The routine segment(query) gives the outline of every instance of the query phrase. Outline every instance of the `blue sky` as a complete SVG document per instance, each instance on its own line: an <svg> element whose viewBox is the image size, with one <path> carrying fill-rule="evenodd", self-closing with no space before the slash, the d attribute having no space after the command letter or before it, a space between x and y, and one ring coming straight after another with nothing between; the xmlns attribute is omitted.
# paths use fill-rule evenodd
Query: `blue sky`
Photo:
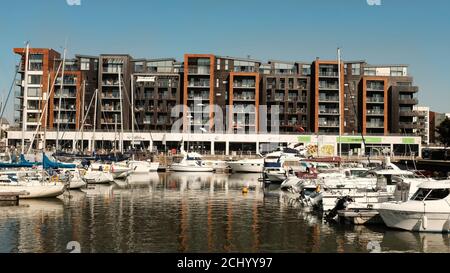
<svg viewBox="0 0 450 273"><path fill-rule="evenodd" d="M17 1L2 1L0 12L0 91L4 98L11 83L17 58L12 52L13 47L23 47L26 40L30 40L32 47L52 48L61 52L67 38L69 54L129 53L134 57L174 57L181 60L184 53L208 53L243 57L248 56L265 61L269 59L311 61L317 57L324 59L336 58L336 48L341 46L344 60L365 60L372 64L409 64L411 73L420 89L419 99L422 105L429 105L437 112L450 112L450 10L450 0L381 0L381 6L371 6L364 0L204 0L81 0L81 6L69 6L66 0L15 0ZM13 104L10 100L7 118L12 118Z"/></svg>

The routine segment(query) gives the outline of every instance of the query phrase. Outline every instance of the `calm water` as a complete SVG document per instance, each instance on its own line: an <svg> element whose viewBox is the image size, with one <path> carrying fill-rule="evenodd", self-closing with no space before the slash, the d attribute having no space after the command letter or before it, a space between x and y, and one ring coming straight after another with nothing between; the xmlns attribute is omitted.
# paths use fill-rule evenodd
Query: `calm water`
<svg viewBox="0 0 450 273"><path fill-rule="evenodd" d="M301 252L368 252L367 247L370 242L381 246L382 251L405 252L450 252L450 240L448 235L434 234L419 234L407 232L392 231L382 227L369 227L336 226L323 223L319 217L303 211L294 198L275 189L265 190L257 180L260 175L230 175L176 173L134 177L130 181L109 185L98 185L84 192L72 190L71 195L48 201L39 200L21 201L21 207L9 208L0 208L0 252L69 252L66 248L68 241L80 242L82 252ZM250 186L249 194L241 193L244 186Z"/></svg>

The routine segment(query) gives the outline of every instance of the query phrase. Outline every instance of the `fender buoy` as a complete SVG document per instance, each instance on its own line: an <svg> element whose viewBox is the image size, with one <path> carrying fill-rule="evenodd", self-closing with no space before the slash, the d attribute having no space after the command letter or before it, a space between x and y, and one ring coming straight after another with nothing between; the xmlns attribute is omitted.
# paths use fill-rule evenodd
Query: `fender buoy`
<svg viewBox="0 0 450 273"><path fill-rule="evenodd" d="M422 218L422 227L425 231L427 229L428 221L427 217L425 214Z"/></svg>

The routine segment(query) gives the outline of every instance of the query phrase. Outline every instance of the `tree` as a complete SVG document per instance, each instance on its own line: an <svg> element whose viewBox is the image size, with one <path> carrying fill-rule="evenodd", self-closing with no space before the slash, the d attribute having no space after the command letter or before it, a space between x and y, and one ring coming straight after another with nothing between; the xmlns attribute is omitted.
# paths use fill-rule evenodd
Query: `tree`
<svg viewBox="0 0 450 273"><path fill-rule="evenodd" d="M447 116L446 118L437 128L436 126L436 131L439 135L438 139L445 147L449 147L450 145L450 120Z"/></svg>
<svg viewBox="0 0 450 273"><path fill-rule="evenodd" d="M437 127L436 128L436 133L440 134L439 135L438 138L440 142L444 145L445 149L444 148L445 152L444 158L447 158L447 147L449 147L450 145L450 120L447 116L446 119Z"/></svg>

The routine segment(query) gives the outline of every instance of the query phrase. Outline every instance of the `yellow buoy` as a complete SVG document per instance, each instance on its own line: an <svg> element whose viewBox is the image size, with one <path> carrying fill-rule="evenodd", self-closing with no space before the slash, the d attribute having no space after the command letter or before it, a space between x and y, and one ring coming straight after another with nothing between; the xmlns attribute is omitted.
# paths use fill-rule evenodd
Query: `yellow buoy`
<svg viewBox="0 0 450 273"><path fill-rule="evenodd" d="M247 187L244 187L242 191L243 194L247 194L249 190L248 189Z"/></svg>

